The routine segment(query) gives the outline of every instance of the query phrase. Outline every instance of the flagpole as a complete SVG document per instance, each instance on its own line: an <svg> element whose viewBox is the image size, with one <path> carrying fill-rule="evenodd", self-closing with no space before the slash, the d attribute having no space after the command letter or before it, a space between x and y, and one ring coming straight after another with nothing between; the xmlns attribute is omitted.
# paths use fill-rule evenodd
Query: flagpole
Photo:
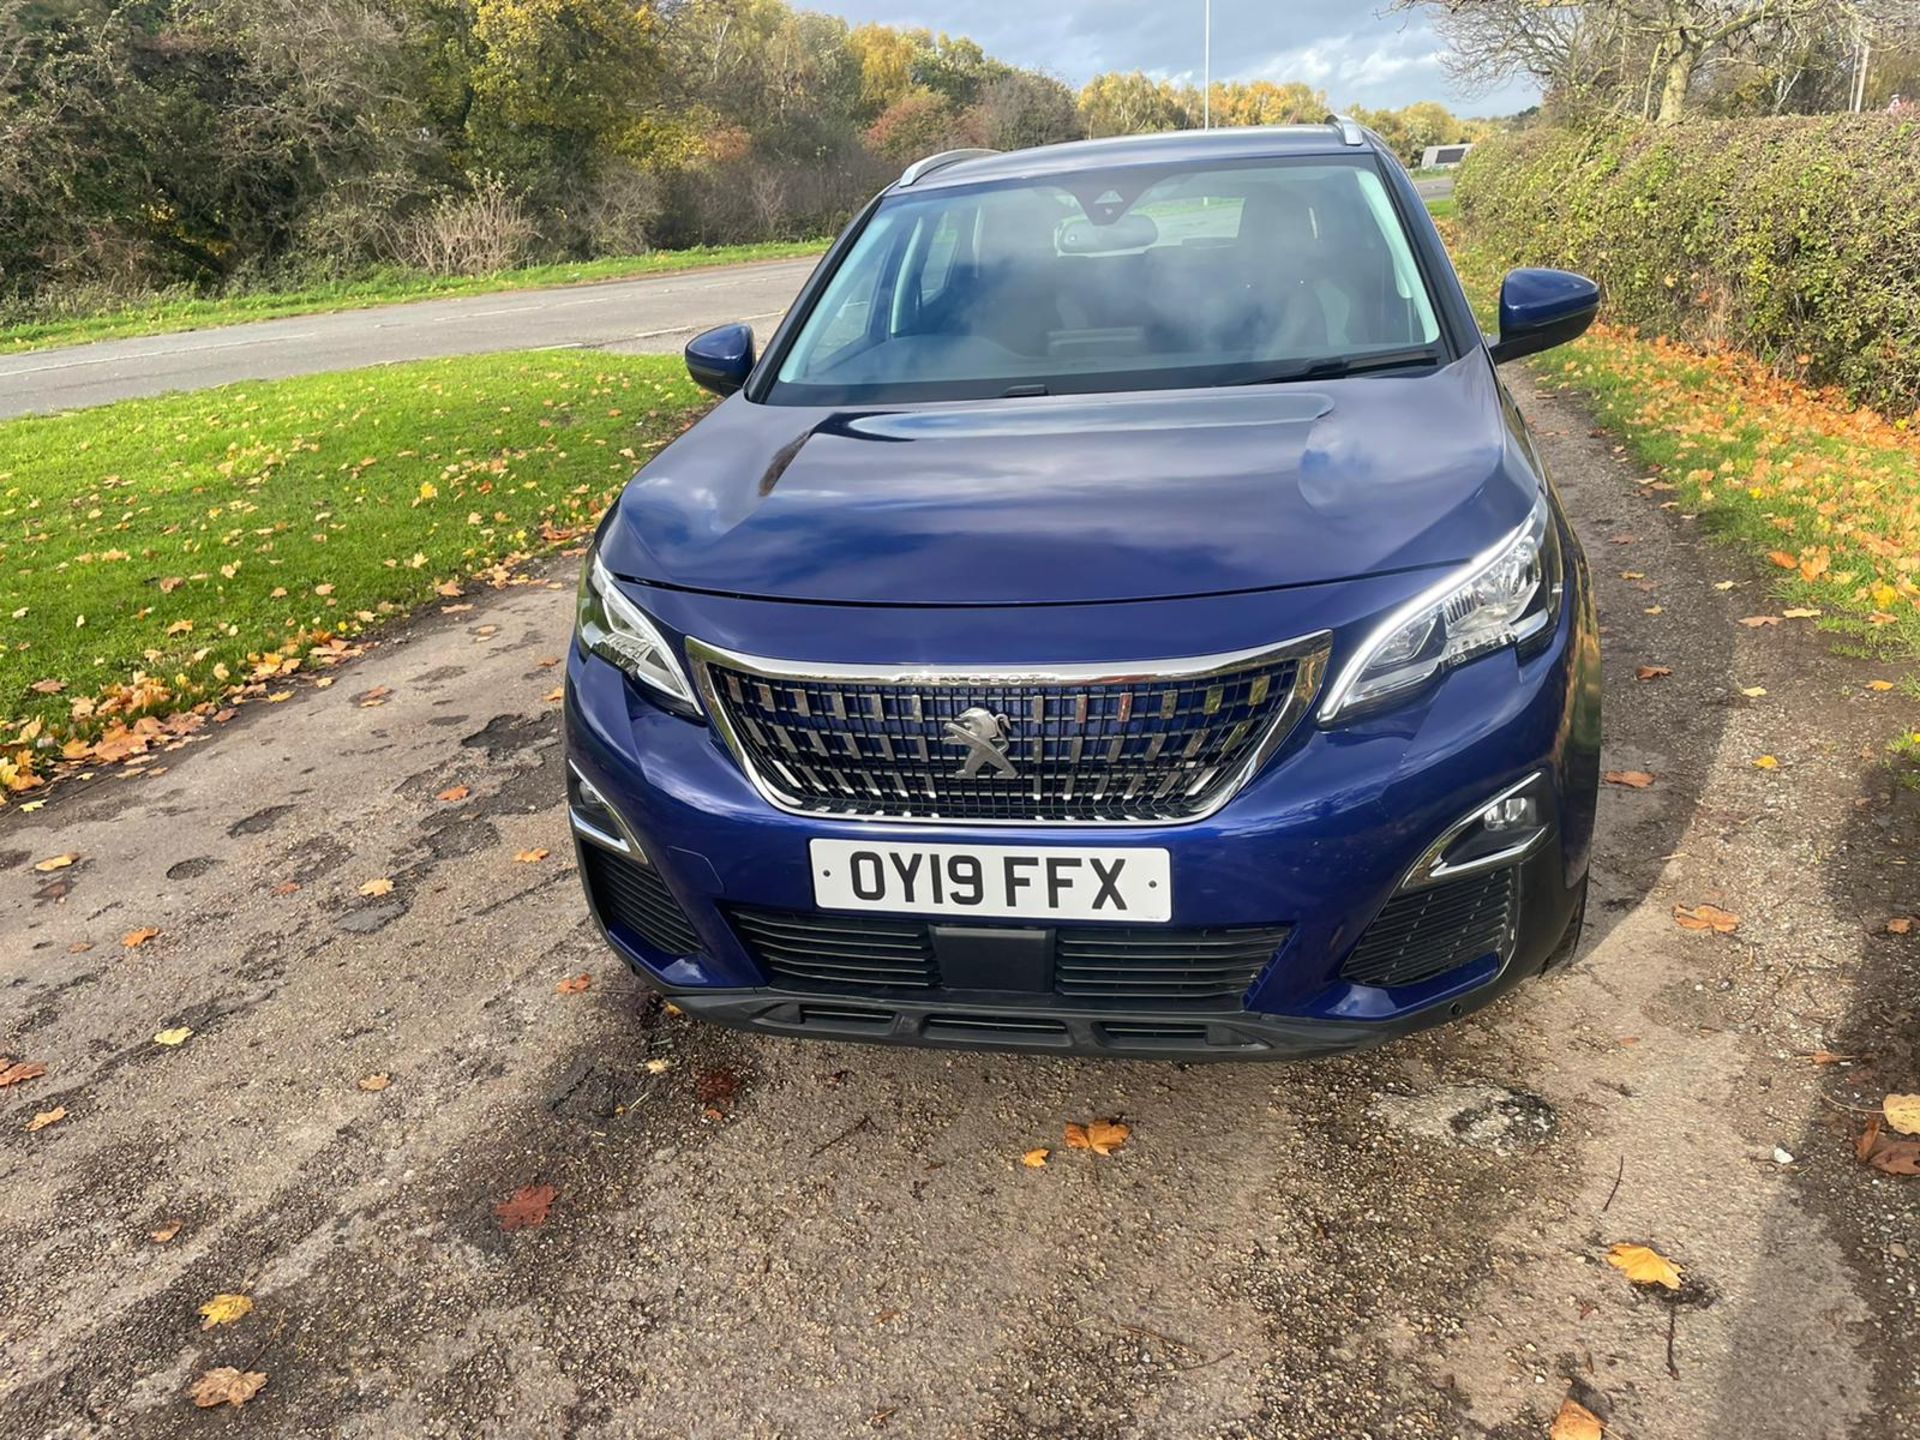
<svg viewBox="0 0 1920 1440"><path fill-rule="evenodd" d="M1210 129L1211 121L1211 0L1203 0L1204 10L1204 79L1203 102L1203 129Z"/></svg>

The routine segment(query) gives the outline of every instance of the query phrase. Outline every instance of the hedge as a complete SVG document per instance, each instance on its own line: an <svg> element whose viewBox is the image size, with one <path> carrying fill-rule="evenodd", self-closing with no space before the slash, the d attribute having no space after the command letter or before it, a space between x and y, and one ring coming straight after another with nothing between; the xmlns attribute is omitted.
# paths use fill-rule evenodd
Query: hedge
<svg viewBox="0 0 1920 1440"><path fill-rule="evenodd" d="M1603 285L1609 320L1701 344L1731 343L1815 384L1836 386L1853 399L1895 417L1920 411L1920 120L1877 115L1699 122L1669 129L1584 131L1540 125L1478 145L1458 180L1458 213L1468 239L1506 265L1552 265L1586 272Z"/></svg>

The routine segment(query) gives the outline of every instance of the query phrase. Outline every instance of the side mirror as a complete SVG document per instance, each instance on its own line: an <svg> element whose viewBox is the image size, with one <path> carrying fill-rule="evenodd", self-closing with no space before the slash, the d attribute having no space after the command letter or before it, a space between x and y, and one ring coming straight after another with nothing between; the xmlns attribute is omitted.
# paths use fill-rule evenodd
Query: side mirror
<svg viewBox="0 0 1920 1440"><path fill-rule="evenodd" d="M748 377L755 363L753 328L743 324L730 324L706 331L688 342L684 350L684 358L690 376L697 385L724 398L739 390Z"/></svg>
<svg viewBox="0 0 1920 1440"><path fill-rule="evenodd" d="M1584 276L1555 269L1514 269L1503 280L1500 303L1500 335L1489 349L1495 365L1552 348L1577 338L1588 329L1597 314L1600 298L1599 286Z"/></svg>

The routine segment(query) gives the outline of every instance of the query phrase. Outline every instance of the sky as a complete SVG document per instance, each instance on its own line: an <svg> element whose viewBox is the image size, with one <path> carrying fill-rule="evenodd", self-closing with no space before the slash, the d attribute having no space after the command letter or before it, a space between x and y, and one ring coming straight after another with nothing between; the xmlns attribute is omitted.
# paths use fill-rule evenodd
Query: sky
<svg viewBox="0 0 1920 1440"><path fill-rule="evenodd" d="M1213 72L1215 80L1301 80L1323 90L1336 106L1398 107L1419 100L1439 100L1461 115L1510 114L1537 101L1537 90L1520 83L1486 95L1466 95L1450 84L1440 64L1441 43L1422 14L1380 15L1387 0L1213 0ZM1202 0L935 0L798 0L802 7L840 14L855 24L870 21L970 35L996 57L1013 64L1048 71L1077 88L1098 72L1136 70L1198 84L1202 74Z"/></svg>

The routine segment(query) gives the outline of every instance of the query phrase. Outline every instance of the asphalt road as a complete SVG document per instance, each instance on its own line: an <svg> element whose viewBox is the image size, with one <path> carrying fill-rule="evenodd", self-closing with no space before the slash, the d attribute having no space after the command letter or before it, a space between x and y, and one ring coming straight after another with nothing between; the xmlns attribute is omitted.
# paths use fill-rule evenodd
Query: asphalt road
<svg viewBox="0 0 1920 1440"><path fill-rule="evenodd" d="M139 396L441 356L541 347L580 347L644 353L674 353L699 329L733 320L752 322L765 340L815 262L809 259L690 271L636 280L428 301L75 346L0 358L0 418L88 406ZM1454 190L1451 176L1415 182L1424 198L1445 198Z"/></svg>
<svg viewBox="0 0 1920 1440"><path fill-rule="evenodd" d="M187 1435L852 1437L1536 1440L1570 1392L1632 1440L1881 1440L1915 1433L1920 1184L1856 1164L1851 1141L1882 1091L1914 1085L1918 938L1887 934L1885 916L1919 911L1920 800L1878 758L1911 702L1863 688L1881 670L1834 655L1804 622L1749 628L1769 582L1669 510L1573 408L1525 389L1520 396L1590 552L1607 635L1607 767L1653 773L1651 788L1604 790L1588 945L1574 967L1452 1027L1332 1063L1203 1067L902 1051L741 1037L651 1008L587 923L568 846L550 659L565 646L573 587L565 571L405 628L326 687L248 709L209 738L0 817L0 1051L48 1072L0 1091L0 1427L17 1436ZM1603 1258L1613 1242L1651 1244L1685 1268L1679 1293L1637 1291ZM244 1412L196 1410L187 1388L217 1365L268 1377ZM1134 1133L1108 1160L1064 1147L1064 1124L1118 1115ZM543 1225L504 1230L495 1208L529 1185L556 1189ZM1671 911L1709 901L1741 916L1732 935L1684 931ZM201 1306L228 1292L253 1302L238 1322L203 1328ZM72 850L80 861L45 874L33 862Z"/></svg>
<svg viewBox="0 0 1920 1440"><path fill-rule="evenodd" d="M586 347L628 352L671 353L701 328L733 320L751 322L765 339L815 262L805 259L680 272L637 280L463 297L121 340L0 357L0 418L93 405L136 396L443 356L546 347Z"/></svg>

